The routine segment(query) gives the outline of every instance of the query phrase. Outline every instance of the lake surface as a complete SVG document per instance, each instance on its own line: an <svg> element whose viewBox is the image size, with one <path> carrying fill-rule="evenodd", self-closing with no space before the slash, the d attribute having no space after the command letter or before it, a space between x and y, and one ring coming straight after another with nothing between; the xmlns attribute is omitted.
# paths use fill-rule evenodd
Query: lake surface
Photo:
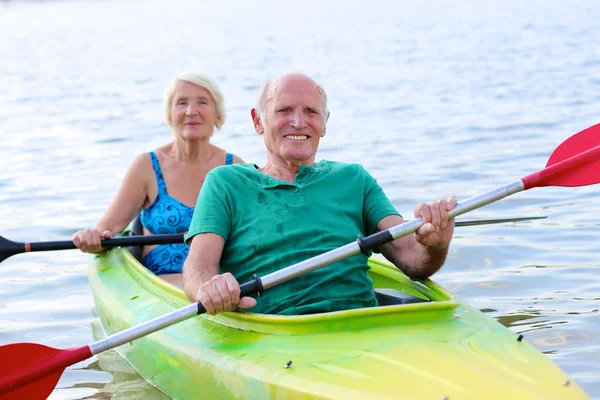
<svg viewBox="0 0 600 400"><path fill-rule="evenodd" d="M104 212L133 157L169 141L172 135L162 119L162 91L176 74L187 71L205 72L217 78L226 96L228 120L213 142L251 162L264 164L265 154L261 138L254 133L249 114L258 88L266 78L288 71L302 71L316 78L328 92L331 118L317 158L362 163L378 180L399 211L410 219L415 204L455 194L460 200L512 182L544 167L552 151L566 138L600 121L600 4L595 1L557 1L419 2L371 0L287 2L263 1L0 1L0 236L19 242L66 240L78 229L93 226ZM434 278L442 286L523 336L574 378L594 398L600 398L600 201L600 185L580 188L540 188L518 194L468 214L460 219L543 216L547 219L519 223L457 228L448 262ZM0 263L0 344L28 341L64 348L93 342L99 333L87 277L86 256L76 250L16 255ZM51 399L134 398L159 399L164 396L136 375L114 351L67 369Z"/></svg>

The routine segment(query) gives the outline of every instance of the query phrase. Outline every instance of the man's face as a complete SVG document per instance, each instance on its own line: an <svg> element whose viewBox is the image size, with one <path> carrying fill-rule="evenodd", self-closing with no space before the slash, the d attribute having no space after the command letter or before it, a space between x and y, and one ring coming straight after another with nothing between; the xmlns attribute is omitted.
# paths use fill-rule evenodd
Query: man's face
<svg viewBox="0 0 600 400"><path fill-rule="evenodd" d="M317 85L307 77L294 75L285 77L271 83L267 97L264 117L257 125L255 120L256 128L258 132L263 134L265 143L269 156L295 164L313 164L320 139L325 134L327 117L324 113L322 101Z"/></svg>

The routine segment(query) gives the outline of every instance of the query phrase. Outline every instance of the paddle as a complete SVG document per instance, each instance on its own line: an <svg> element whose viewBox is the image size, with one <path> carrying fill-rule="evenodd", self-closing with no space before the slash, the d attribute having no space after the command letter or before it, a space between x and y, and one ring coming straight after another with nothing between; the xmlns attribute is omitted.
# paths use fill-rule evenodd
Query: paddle
<svg viewBox="0 0 600 400"><path fill-rule="evenodd" d="M0 236L0 262L13 255L26 252L62 250L74 249L78 248L69 240L62 241L32 242L21 243L11 241ZM105 238L100 241L103 248L109 248L121 246L138 246L183 243L184 234L166 234L164 235L133 236L123 237Z"/></svg>
<svg viewBox="0 0 600 400"><path fill-rule="evenodd" d="M92 356L147 335L151 333L205 312L201 303L194 303L174 311L85 346L64 350L56 349L38 344L26 343L11 344L0 347L0 360L11 360L0 364L0 400L33 399L44 399L50 394L65 368ZM594 184L600 182L600 125L596 125L571 137L561 144L551 156L546 168L510 184L458 203L449 214L450 219L518 192L536 187L549 186L581 186ZM241 296L253 295L307 273L348 257L355 255L414 232L423 224L423 219L419 218L359 240L275 272L241 285Z"/></svg>
<svg viewBox="0 0 600 400"><path fill-rule="evenodd" d="M46 251L77 249L72 241L68 241L28 242L24 243L14 242L0 236L0 262L16 254L29 252ZM183 243L184 239L184 234L164 234L162 235L136 236L107 238L101 240L101 244L103 248L109 248L121 246L137 246L166 244ZM536 216L534 217L525 217L494 219L456 221L456 226L471 226L512 222L517 222L547 218L544 216Z"/></svg>
<svg viewBox="0 0 600 400"><path fill-rule="evenodd" d="M455 221L455 227L474 226L492 224L506 223L511 222L519 222L532 220L543 219L548 218L545 216L537 216L533 217L523 217L511 218L491 219L473 220Z"/></svg>

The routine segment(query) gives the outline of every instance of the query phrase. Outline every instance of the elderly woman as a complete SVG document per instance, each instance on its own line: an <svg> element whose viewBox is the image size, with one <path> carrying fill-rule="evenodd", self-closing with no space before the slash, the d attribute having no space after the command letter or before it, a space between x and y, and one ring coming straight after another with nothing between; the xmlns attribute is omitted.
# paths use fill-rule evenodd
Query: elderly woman
<svg viewBox="0 0 600 400"><path fill-rule="evenodd" d="M209 143L215 128L220 130L225 120L224 100L221 90L213 80L203 75L189 73L178 77L166 91L164 103L166 121L172 130L175 140L148 153L138 155L127 172L114 199L95 228L82 230L73 235L73 242L80 250L90 253L101 252L101 238L108 238L121 231L139 214L145 235L187 232L192 218L195 203L207 173L217 166L244 162L239 158ZM145 246L142 253L144 266L171 283L181 285L182 266L189 250L188 245L183 244Z"/></svg>
<svg viewBox="0 0 600 400"><path fill-rule="evenodd" d="M259 298L241 297L239 284L252 280L253 274L262 276L350 243L358 236L367 236L404 222L374 178L360 165L315 159L320 139L326 134L326 123L329 116L326 93L310 78L301 74L286 74L268 83L261 92L257 106L251 113L256 132L263 137L267 153L267 164L260 169L253 164L242 164L226 168L217 168L208 174L199 198L186 240L192 246L184 267L184 291L191 300L201 302L209 314L245 308L258 313L290 315L326 312L377 305L372 282L368 275L367 255L362 254L347 258L269 289ZM456 205L456 199L452 195L449 199L418 204L413 213L425 222L417 232L380 246L378 250L412 279L423 279L435 273L444 263L454 228L454 220L448 220L448 212Z"/></svg>

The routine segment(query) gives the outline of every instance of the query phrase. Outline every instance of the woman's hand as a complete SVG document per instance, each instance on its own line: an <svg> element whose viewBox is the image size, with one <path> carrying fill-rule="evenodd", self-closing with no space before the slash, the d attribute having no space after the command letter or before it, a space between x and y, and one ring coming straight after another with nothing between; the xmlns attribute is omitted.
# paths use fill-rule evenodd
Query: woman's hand
<svg viewBox="0 0 600 400"><path fill-rule="evenodd" d="M113 233L107 230L101 233L98 229L92 228L81 230L73 234L72 240L76 247L82 251L88 253L101 253L107 251L101 247L101 238L109 238L113 237Z"/></svg>

